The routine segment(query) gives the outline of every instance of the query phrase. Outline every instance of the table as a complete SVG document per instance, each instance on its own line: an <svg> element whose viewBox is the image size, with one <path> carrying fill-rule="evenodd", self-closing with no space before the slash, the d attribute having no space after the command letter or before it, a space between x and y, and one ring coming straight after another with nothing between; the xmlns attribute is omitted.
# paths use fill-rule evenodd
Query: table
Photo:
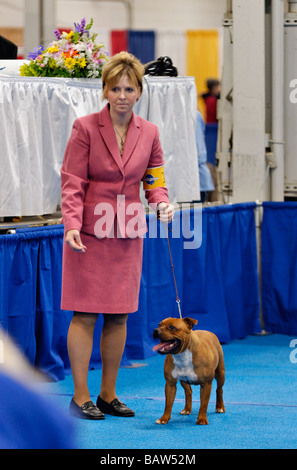
<svg viewBox="0 0 297 470"><path fill-rule="evenodd" d="M102 80L5 76L0 74L0 217L11 216L24 216L48 214L54 213L60 201L60 170L66 145L75 118L100 110L106 104L102 100ZM135 113L158 125L164 154L166 178L170 198L172 202L185 202L200 199L198 164L195 140L195 126L197 99L194 77L144 77L144 90L141 98L135 107Z"/></svg>

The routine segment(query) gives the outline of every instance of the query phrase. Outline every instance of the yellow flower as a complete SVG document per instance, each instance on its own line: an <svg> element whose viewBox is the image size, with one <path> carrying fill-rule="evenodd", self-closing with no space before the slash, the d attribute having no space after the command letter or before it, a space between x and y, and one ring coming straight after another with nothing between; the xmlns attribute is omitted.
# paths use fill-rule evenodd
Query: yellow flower
<svg viewBox="0 0 297 470"><path fill-rule="evenodd" d="M49 47L47 50L47 52L52 53L58 52L59 50L58 46L56 44L55 46Z"/></svg>
<svg viewBox="0 0 297 470"><path fill-rule="evenodd" d="M73 30L72 32L71 30L68 35L66 37L67 40L71 39L71 38L74 34Z"/></svg>
<svg viewBox="0 0 297 470"><path fill-rule="evenodd" d="M55 59L51 58L48 60L48 65L50 68L54 68L56 66L56 62Z"/></svg>
<svg viewBox="0 0 297 470"><path fill-rule="evenodd" d="M85 58L79 58L77 61L78 64L80 68L84 68L86 66L86 62Z"/></svg>
<svg viewBox="0 0 297 470"><path fill-rule="evenodd" d="M64 62L65 66L69 69L72 69L75 64L76 61L74 61L76 60L70 57L69 57L67 58L66 58Z"/></svg>

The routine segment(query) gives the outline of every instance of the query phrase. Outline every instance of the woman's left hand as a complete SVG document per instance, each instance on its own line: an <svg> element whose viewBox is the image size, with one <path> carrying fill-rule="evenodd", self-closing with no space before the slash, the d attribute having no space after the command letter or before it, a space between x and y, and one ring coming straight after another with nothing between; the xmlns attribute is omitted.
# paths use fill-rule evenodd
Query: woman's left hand
<svg viewBox="0 0 297 470"><path fill-rule="evenodd" d="M157 209L157 217L161 222L166 223L170 223L173 219L174 214L175 210L174 206L172 204L164 203L166 202L162 202L158 204Z"/></svg>

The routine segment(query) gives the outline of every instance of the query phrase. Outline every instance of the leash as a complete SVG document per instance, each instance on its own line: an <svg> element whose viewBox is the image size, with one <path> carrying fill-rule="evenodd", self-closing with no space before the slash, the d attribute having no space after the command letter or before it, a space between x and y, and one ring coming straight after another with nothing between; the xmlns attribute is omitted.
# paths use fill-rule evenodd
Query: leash
<svg viewBox="0 0 297 470"><path fill-rule="evenodd" d="M168 230L173 231L167 226L167 240L169 252L170 257L171 265L173 276L175 288L176 294L176 301L178 306L179 314L180 318L182 319L181 309L180 304L180 299L179 299L177 286L175 274L173 262L171 250Z"/></svg>

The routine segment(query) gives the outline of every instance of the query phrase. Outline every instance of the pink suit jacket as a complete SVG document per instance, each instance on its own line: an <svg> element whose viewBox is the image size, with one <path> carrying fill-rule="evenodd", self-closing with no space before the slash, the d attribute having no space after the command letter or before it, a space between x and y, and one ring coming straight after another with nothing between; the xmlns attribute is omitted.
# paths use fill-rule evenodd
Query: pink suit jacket
<svg viewBox="0 0 297 470"><path fill-rule="evenodd" d="M147 168L158 167L164 164L163 155L157 126L141 118L133 113L126 138L123 156L120 156L114 129L110 116L108 104L100 112L88 115L75 120L70 138L67 144L61 171L62 199L62 211L65 233L72 228L94 235L99 236L96 227L100 226L100 218L104 217L106 222L106 213L100 209L107 203L113 208L113 216L112 225L116 219L121 238L135 237L135 227L128 223L138 214L138 227L137 236L142 236L147 231L144 212L140 202L139 186ZM167 189L160 187L145 192L148 203L154 206L162 202L169 202ZM140 206L142 213L136 214ZM137 210L133 214L133 204ZM116 215L120 211L121 217Z"/></svg>

